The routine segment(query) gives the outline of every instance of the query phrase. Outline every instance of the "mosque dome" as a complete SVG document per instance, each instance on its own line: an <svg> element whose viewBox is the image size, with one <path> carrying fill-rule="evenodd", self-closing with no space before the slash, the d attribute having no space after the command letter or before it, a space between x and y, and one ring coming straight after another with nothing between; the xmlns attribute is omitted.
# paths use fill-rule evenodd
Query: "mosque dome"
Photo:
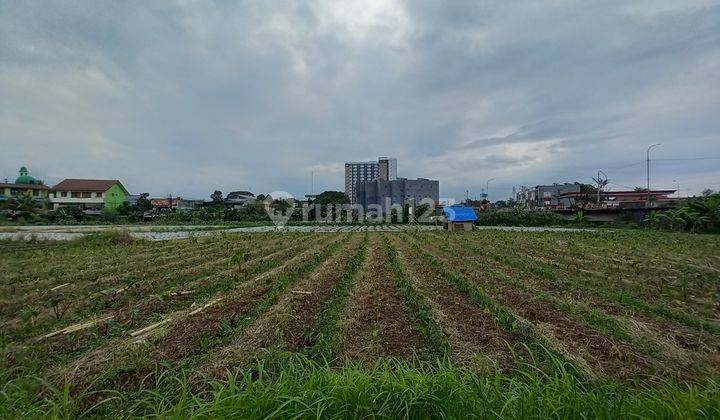
<svg viewBox="0 0 720 420"><path fill-rule="evenodd" d="M24 166L20 168L19 175L20 175L15 181L16 184L36 184L37 182L35 178L29 175L28 176L28 171L26 167L25 168Z"/></svg>

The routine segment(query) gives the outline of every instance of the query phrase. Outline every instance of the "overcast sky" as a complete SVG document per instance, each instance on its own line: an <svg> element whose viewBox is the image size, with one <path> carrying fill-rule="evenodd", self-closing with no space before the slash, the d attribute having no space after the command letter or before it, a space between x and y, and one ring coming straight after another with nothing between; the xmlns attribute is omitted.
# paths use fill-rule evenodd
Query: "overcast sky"
<svg viewBox="0 0 720 420"><path fill-rule="evenodd" d="M310 172L315 172L315 190L343 190L343 162L396 156L399 176L440 179L442 197L476 196L490 177L492 200L508 197L513 186L572 181L589 182L599 169L606 171L614 190L645 184L645 150L651 143L663 143L653 151L653 187L674 188L677 179L684 193L696 193L705 188L720 189L720 2L700 0L590 1L295 1L0 1L0 177L14 178L20 165L27 165L33 175L52 183L64 178L118 178L131 192L206 198L214 190L288 191L297 196L310 192Z"/></svg>

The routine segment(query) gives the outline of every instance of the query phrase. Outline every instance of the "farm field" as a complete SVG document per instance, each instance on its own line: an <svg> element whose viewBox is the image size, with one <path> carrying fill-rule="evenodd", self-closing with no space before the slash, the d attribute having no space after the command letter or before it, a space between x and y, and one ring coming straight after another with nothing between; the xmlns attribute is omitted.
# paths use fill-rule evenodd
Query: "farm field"
<svg viewBox="0 0 720 420"><path fill-rule="evenodd" d="M396 232L268 233L237 233L159 242L139 240L120 234L100 234L65 242L0 242L0 417L229 417L428 417L719 418L720 406L720 236L633 231L597 232L520 232L489 230L456 233L408 230Z"/></svg>

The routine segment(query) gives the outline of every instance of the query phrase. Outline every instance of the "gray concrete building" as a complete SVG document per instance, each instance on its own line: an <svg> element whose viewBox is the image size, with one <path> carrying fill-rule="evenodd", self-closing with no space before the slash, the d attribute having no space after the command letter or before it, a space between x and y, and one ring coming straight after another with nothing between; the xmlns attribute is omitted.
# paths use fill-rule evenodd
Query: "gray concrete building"
<svg viewBox="0 0 720 420"><path fill-rule="evenodd" d="M379 162L367 161L365 162L349 162L345 163L345 192L354 204L354 201L356 186L361 183L377 179L379 174Z"/></svg>
<svg viewBox="0 0 720 420"><path fill-rule="evenodd" d="M556 183L551 185L538 185L531 188L521 187L516 196L516 202L530 208L544 208L571 207L571 200L567 199L563 199L559 197L562 194L580 192L582 184L575 182L573 183L566 183L560 184Z"/></svg>
<svg viewBox="0 0 720 420"><path fill-rule="evenodd" d="M402 178L392 180L378 180L362 182L357 185L354 200L354 204L359 204L367 211L370 205L380 206L386 214L392 205L403 206L407 203L413 200L418 204L427 199L432 200L435 206L439 201L439 181L420 178L414 180Z"/></svg>
<svg viewBox="0 0 720 420"><path fill-rule="evenodd" d="M383 180L393 180L397 179L397 159L394 158L380 157L378 161L379 168L378 179Z"/></svg>
<svg viewBox="0 0 720 420"><path fill-rule="evenodd" d="M397 179L397 158L380 157L377 162L372 161L350 162L345 163L345 192L353 203L355 203L355 190L357 185L364 182L371 181L379 179L388 181Z"/></svg>

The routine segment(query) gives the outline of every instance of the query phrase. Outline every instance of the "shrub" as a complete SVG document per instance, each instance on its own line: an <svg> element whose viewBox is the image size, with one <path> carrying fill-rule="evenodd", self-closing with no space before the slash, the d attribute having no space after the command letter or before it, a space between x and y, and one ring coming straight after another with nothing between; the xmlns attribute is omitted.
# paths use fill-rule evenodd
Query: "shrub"
<svg viewBox="0 0 720 420"><path fill-rule="evenodd" d="M645 225L650 228L666 230L683 231L706 233L720 233L720 194L716 193L701 197L690 199L675 209L663 211L655 211L650 213L645 219Z"/></svg>
<svg viewBox="0 0 720 420"><path fill-rule="evenodd" d="M534 211L522 209L515 209L511 210L503 210L483 212L478 212L478 218L477 225L484 226L530 226L534 227L549 226L560 226L569 224L570 222L562 218L559 214L548 211Z"/></svg>

